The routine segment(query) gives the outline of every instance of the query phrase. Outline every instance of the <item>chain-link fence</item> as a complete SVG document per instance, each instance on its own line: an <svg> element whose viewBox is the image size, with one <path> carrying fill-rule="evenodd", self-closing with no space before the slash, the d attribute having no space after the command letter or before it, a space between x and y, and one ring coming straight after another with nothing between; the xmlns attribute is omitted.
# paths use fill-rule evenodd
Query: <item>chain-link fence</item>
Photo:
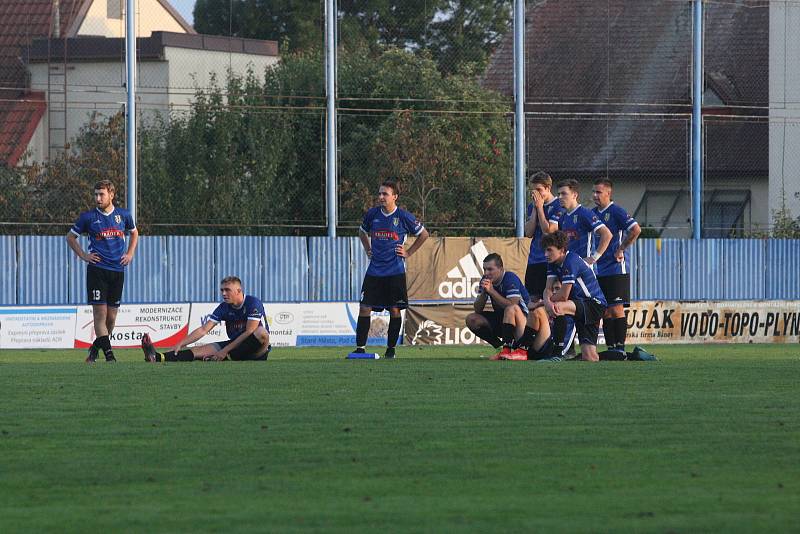
<svg viewBox="0 0 800 534"><path fill-rule="evenodd" d="M261 2L254 0L138 0L137 5L138 225L149 234L325 234L329 212L326 202L326 131L323 0ZM513 107L513 0L411 0L384 2L337 0L337 215L341 234L352 233L374 200L379 181L392 177L401 183L400 203L442 235L512 234L514 230ZM525 21L526 171L547 170L555 179L578 178L587 206L592 180L602 176L614 180L614 196L652 236L687 237L692 234L692 91L694 0L561 0L527 0ZM92 206L91 187L99 179L110 178L118 185L117 203L125 205L125 0L0 0L0 69L0 233L63 233L79 212ZM702 236L792 235L800 230L800 85L800 0L707 0L703 2L703 129Z"/></svg>

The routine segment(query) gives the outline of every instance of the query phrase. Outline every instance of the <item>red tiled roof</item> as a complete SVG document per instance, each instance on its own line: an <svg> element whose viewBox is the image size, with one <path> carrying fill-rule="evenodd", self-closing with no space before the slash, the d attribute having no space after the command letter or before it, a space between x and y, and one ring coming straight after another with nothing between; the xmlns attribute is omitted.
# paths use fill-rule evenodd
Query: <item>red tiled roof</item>
<svg viewBox="0 0 800 534"><path fill-rule="evenodd" d="M52 0L0 0L0 89L11 89L20 92L26 90L26 70L24 64L24 53L33 38L50 36L52 20ZM60 0L61 22L61 35L65 36L75 20L91 4L92 0Z"/></svg>
<svg viewBox="0 0 800 534"><path fill-rule="evenodd" d="M44 93L30 93L23 98L10 100L0 100L0 163L11 167L16 165L25 151L46 108Z"/></svg>

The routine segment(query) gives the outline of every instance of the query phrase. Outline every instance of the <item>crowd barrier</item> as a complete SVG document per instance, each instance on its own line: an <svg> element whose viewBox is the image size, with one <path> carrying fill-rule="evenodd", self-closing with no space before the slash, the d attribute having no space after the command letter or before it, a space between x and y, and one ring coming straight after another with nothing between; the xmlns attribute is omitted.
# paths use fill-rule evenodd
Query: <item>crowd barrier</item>
<svg viewBox="0 0 800 534"><path fill-rule="evenodd" d="M126 273L124 303L211 302L217 300L219 279L232 273L243 279L246 292L259 296L266 302L314 302L357 301L367 260L357 237L218 237L142 236L133 264ZM637 300L800 300L800 278L796 273L796 262L800 255L800 240L746 239L706 239L697 241L674 239L640 239L631 250L632 299ZM0 236L0 305L43 305L80 304L85 303L85 266L68 248L63 236ZM486 252L501 252L508 267L523 278L529 241L523 238L431 238L408 263L410 300L415 301L437 301L470 300L481 272L481 259Z"/></svg>

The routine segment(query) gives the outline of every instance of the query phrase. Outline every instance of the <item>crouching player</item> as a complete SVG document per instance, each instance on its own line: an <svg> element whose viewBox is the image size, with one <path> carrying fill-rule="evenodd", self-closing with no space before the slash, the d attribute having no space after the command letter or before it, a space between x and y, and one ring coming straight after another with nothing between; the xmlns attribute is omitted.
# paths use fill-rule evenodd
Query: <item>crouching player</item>
<svg viewBox="0 0 800 534"><path fill-rule="evenodd" d="M266 361L270 350L268 325L261 322L265 314L263 304L258 298L244 294L241 280L233 275L222 279L220 289L223 301L212 313L204 324L192 331L174 346L172 350L163 354L157 353L148 334L141 339L146 362L209 360L241 360ZM201 339L211 331L219 322L224 322L229 341L200 345L190 348L183 348Z"/></svg>
<svg viewBox="0 0 800 534"><path fill-rule="evenodd" d="M529 295L519 277L512 272L504 270L503 261L499 254L493 253L486 256L483 263L484 275L480 283L477 297L473 305L475 311L466 317L466 326L479 337L496 348L503 347L491 360L512 359L527 360L527 352L516 343L524 336L527 320ZM487 301L491 301L492 311L484 311Z"/></svg>
<svg viewBox="0 0 800 534"><path fill-rule="evenodd" d="M548 279L544 294L544 304L548 314L554 318L553 325L554 346L552 354L554 358L561 358L563 354L563 345L567 327L567 317L573 317L581 348L581 359L591 361L599 361L596 345L599 329L599 323L607 307L607 303L591 267L579 256L575 253L567 251L569 239L566 233L559 231L543 237L542 242L548 262ZM556 281L561 282L561 288L555 292L553 288Z"/></svg>

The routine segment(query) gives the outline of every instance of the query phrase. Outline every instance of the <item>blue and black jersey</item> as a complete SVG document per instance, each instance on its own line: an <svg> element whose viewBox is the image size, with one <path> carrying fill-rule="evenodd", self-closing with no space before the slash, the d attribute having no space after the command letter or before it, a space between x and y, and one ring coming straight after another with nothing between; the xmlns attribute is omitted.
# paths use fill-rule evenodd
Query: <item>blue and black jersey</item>
<svg viewBox="0 0 800 534"><path fill-rule="evenodd" d="M623 274L629 274L630 271L629 254L627 250L624 251L624 258L622 262L617 261L614 254L619 247L623 240L623 235L638 223L622 208L612 202L602 210L596 206L592 211L596 216L612 233L612 239L608 247L596 263L596 268L597 276L609 276Z"/></svg>
<svg viewBox="0 0 800 534"><path fill-rule="evenodd" d="M508 299L516 297L520 299L518 304L527 316L529 310L527 305L530 299L529 293L520 279L514 272L506 271L498 284L493 284L494 289L504 297ZM479 286L478 293L483 293L483 288ZM502 308L492 306L496 310ZM492 300L490 294L488 299Z"/></svg>
<svg viewBox="0 0 800 534"><path fill-rule="evenodd" d="M543 233L538 221L531 241L528 262L529 265L534 264L546 263L546 259L541 244ZM557 224L559 222L563 209L557 197L543 206L543 210L548 222ZM527 210L527 218L531 217L535 208L533 203L529 203Z"/></svg>
<svg viewBox="0 0 800 534"><path fill-rule="evenodd" d="M216 323L225 322L226 332L230 340L234 340L245 331L248 320L259 320L259 326L264 325L269 331L269 328L264 318L265 312L263 304L258 298L251 296L246 296L241 306L237 308L225 302L221 303L207 319Z"/></svg>
<svg viewBox="0 0 800 534"><path fill-rule="evenodd" d="M583 259L569 250L561 264L553 263L548 263L548 278L555 277L563 284L572 284L570 295L570 300L583 299L591 299L596 301L604 306L607 306L607 302L602 292L592 269Z"/></svg>
<svg viewBox="0 0 800 534"><path fill-rule="evenodd" d="M115 207L110 213L106 214L96 208L80 215L70 231L77 236L87 233L89 240L89 252L98 254L101 259L93 266L114 271L124 271L125 267L120 262L127 249L126 244L125 234L135 229L135 225L130 212L122 208Z"/></svg>
<svg viewBox="0 0 800 534"><path fill-rule="evenodd" d="M418 236L424 231L424 227L411 213L398 207L392 212L387 214L382 211L381 206L370 209L365 215L360 230L369 235L371 242L371 257L366 274L381 277L405 274L405 260L396 254L396 247L404 243L408 234Z"/></svg>
<svg viewBox="0 0 800 534"><path fill-rule="evenodd" d="M562 214L559 220L559 230L564 231L569 238L568 250L583 258L590 256L593 248L593 233L604 224L595 216L592 211L581 205L579 205L569 213L562 209Z"/></svg>

